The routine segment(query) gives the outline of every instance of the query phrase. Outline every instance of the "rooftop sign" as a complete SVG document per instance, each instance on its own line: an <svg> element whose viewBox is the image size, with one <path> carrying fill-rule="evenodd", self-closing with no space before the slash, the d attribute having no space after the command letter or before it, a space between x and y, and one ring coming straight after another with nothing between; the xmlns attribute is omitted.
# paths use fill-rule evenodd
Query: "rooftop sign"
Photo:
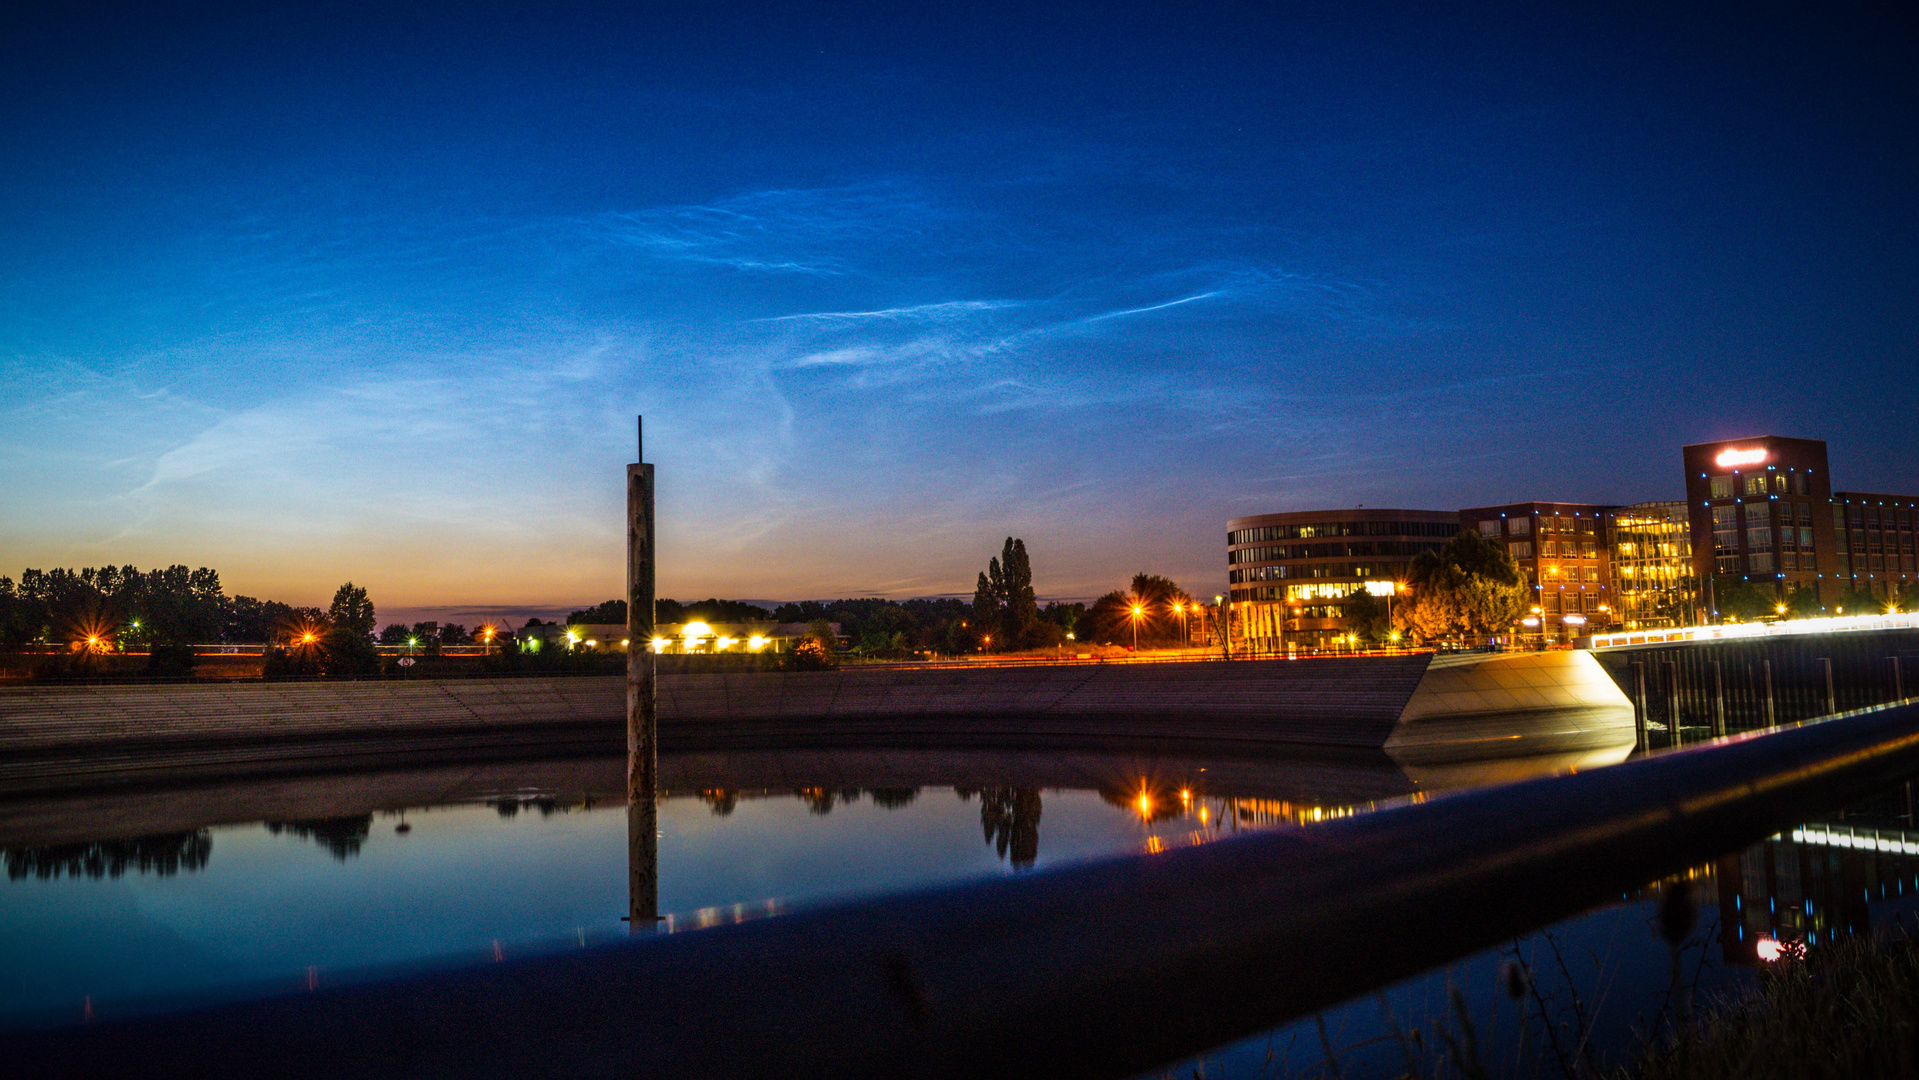
<svg viewBox="0 0 1919 1080"><path fill-rule="evenodd" d="M1763 463L1768 458L1768 451L1763 448L1728 448L1717 455L1714 462L1722 468L1726 468Z"/></svg>

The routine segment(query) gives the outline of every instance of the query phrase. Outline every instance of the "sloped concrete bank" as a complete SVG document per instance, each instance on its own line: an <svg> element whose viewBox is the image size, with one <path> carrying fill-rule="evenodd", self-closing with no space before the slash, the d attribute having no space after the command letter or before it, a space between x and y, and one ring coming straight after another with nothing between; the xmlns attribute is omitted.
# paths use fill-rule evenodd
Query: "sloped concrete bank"
<svg viewBox="0 0 1919 1080"><path fill-rule="evenodd" d="M1631 741L1631 705L1586 653L1440 658L1429 655L1199 663L920 670L849 669L832 673L667 674L660 679L661 747L676 752L757 748L943 747L1045 749L1193 746L1213 752L1276 753L1307 747L1369 750L1419 762L1453 755L1506 756L1585 750ZM575 678L152 686L33 686L0 688L0 795L112 785L344 770L396 763L426 764L623 750L623 681L618 678Z"/></svg>

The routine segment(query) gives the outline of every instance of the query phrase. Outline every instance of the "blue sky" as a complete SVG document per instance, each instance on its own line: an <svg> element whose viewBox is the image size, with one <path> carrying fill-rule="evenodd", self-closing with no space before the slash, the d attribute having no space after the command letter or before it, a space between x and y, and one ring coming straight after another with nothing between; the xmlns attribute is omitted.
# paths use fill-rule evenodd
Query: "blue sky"
<svg viewBox="0 0 1919 1080"><path fill-rule="evenodd" d="M736 4L664 8L280 7L248 14L72 8L0 29L0 574L30 566L184 562L222 568L230 591L318 603L346 578L369 584L384 613L564 611L620 592L621 471L641 411L661 478L662 595L773 598L961 593L1007 534L1026 538L1042 595L1089 597L1146 568L1218 592L1227 517L1356 504L1445 509L1530 498L1615 502L1677 496L1681 443L1766 432L1828 439L1841 486L1919 492L1915 375L1915 36L1875 10L1676 15L1603 6L1475 6L1444 15L1393 6L1156 8L977 6L940 12Z"/></svg>

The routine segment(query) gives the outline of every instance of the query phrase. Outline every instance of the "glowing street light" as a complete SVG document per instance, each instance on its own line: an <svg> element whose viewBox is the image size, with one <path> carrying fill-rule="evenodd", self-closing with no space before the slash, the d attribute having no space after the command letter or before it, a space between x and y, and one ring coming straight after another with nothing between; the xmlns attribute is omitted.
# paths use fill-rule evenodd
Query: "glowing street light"
<svg viewBox="0 0 1919 1080"><path fill-rule="evenodd" d="M1143 606L1136 603L1131 608L1131 615L1133 627L1133 639L1134 651L1138 652L1138 633L1139 623L1143 614Z"/></svg>

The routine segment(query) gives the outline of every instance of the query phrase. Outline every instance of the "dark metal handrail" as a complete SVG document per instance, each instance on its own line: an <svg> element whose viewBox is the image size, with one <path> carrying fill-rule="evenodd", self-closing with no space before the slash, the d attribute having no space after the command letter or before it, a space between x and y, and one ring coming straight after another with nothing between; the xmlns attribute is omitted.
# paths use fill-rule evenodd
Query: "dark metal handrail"
<svg viewBox="0 0 1919 1080"><path fill-rule="evenodd" d="M1248 834L1197 847L805 911L755 922L559 955L3 1040L0 1057L25 1075L525 1076L632 1077L1129 1076L1336 1003L1586 909L1649 881L1746 845L1872 791L1919 765L1919 705L1903 704L1723 741L1582 774L1466 792L1314 826Z"/></svg>

